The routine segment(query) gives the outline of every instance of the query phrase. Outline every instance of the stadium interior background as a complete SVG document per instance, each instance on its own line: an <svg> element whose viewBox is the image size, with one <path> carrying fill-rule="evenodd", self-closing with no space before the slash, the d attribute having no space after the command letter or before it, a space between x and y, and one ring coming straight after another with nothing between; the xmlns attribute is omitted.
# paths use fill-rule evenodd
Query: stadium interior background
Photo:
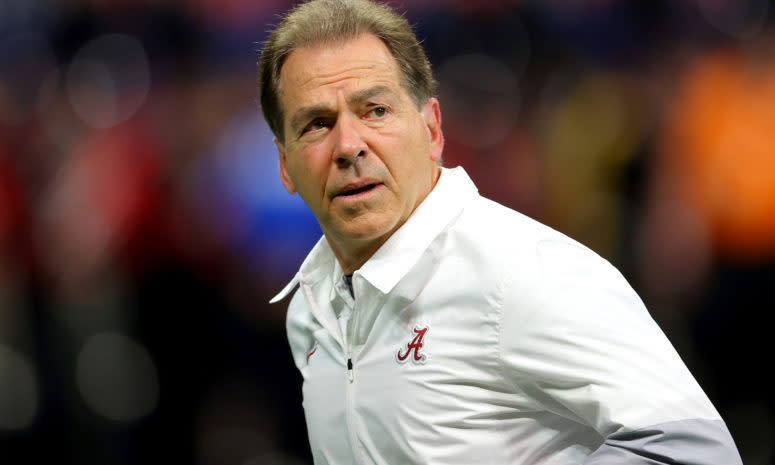
<svg viewBox="0 0 775 465"><path fill-rule="evenodd" d="M269 26L291 3L283 0L0 0L0 463L261 465L310 463L298 378L284 334L285 306L266 303L288 281L321 232L300 198L287 195L279 182L275 149L256 102L256 54ZM483 194L546 223L587 244L622 269L725 418L747 465L775 465L775 398L772 384L771 313L775 308L775 2L764 0L393 0L414 25L435 67L447 143L445 165L464 165Z"/></svg>

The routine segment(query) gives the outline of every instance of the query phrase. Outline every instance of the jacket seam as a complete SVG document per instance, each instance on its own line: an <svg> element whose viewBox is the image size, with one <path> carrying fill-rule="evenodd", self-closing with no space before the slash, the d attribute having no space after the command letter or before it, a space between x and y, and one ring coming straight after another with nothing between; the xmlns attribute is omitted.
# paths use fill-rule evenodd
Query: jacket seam
<svg viewBox="0 0 775 465"><path fill-rule="evenodd" d="M498 375L506 384L529 400L535 404L541 404L531 396L527 395L525 390L508 375L509 368L505 363L503 359L503 344L502 339L503 333L502 329L505 316L505 310L506 296L511 281L512 273L508 268L510 260L503 260L500 282L498 287L499 295L497 313L498 311L498 317L496 325L497 339L496 361L498 368ZM541 301L545 299L544 288L544 273L543 266L541 266L541 272L538 281L541 288ZM525 319L531 319L538 310L529 314Z"/></svg>

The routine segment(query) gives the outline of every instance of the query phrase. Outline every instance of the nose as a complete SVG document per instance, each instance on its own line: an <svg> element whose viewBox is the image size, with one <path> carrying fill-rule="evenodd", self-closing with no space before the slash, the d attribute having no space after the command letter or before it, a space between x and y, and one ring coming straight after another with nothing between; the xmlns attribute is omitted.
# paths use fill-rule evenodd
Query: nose
<svg viewBox="0 0 775 465"><path fill-rule="evenodd" d="M362 129L359 125L358 121L351 115L341 115L335 127L336 135L336 140L334 150L335 163L341 168L346 168L357 162L358 158L364 156L367 149L367 145L364 140L361 133Z"/></svg>

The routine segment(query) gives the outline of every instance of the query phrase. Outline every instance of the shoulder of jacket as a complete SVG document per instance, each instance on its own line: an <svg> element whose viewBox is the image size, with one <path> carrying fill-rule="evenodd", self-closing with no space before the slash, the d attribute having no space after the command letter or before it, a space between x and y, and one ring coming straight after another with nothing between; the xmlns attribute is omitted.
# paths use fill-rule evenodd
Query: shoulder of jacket
<svg viewBox="0 0 775 465"><path fill-rule="evenodd" d="M453 234L458 244L475 248L477 254L471 254L496 287L496 302L500 303L502 312L506 312L517 319L532 318L544 308L555 292L567 292L563 287L579 280L595 284L594 277L604 278L607 283L632 295L629 285L616 268L595 252L572 238L530 217L481 196L465 210L457 222ZM629 296L637 301L636 296Z"/></svg>
<svg viewBox="0 0 775 465"><path fill-rule="evenodd" d="M574 240L546 225L522 213L481 196L477 200L467 207L456 223L452 234L462 240L475 244L481 259L490 261L493 265L502 264L508 268L523 268L535 266L540 259L538 252L543 242L562 242L570 244L578 244Z"/></svg>
<svg viewBox="0 0 775 465"><path fill-rule="evenodd" d="M448 231L455 248L459 250L470 250L464 255L483 283L491 283L494 298L495 308L504 307L503 311L524 313L533 311L543 292L544 267L543 258L539 252L542 242L558 241L572 243L572 239L528 216L483 197L479 197L467 207Z"/></svg>

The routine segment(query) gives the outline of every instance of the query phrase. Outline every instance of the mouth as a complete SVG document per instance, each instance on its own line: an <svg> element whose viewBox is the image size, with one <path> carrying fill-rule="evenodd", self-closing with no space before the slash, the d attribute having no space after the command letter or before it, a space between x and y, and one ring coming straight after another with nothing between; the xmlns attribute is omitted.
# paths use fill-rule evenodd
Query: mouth
<svg viewBox="0 0 775 465"><path fill-rule="evenodd" d="M376 182L367 182L363 183L356 183L350 184L344 187L335 197L355 197L359 195L367 193L377 188L382 183Z"/></svg>

